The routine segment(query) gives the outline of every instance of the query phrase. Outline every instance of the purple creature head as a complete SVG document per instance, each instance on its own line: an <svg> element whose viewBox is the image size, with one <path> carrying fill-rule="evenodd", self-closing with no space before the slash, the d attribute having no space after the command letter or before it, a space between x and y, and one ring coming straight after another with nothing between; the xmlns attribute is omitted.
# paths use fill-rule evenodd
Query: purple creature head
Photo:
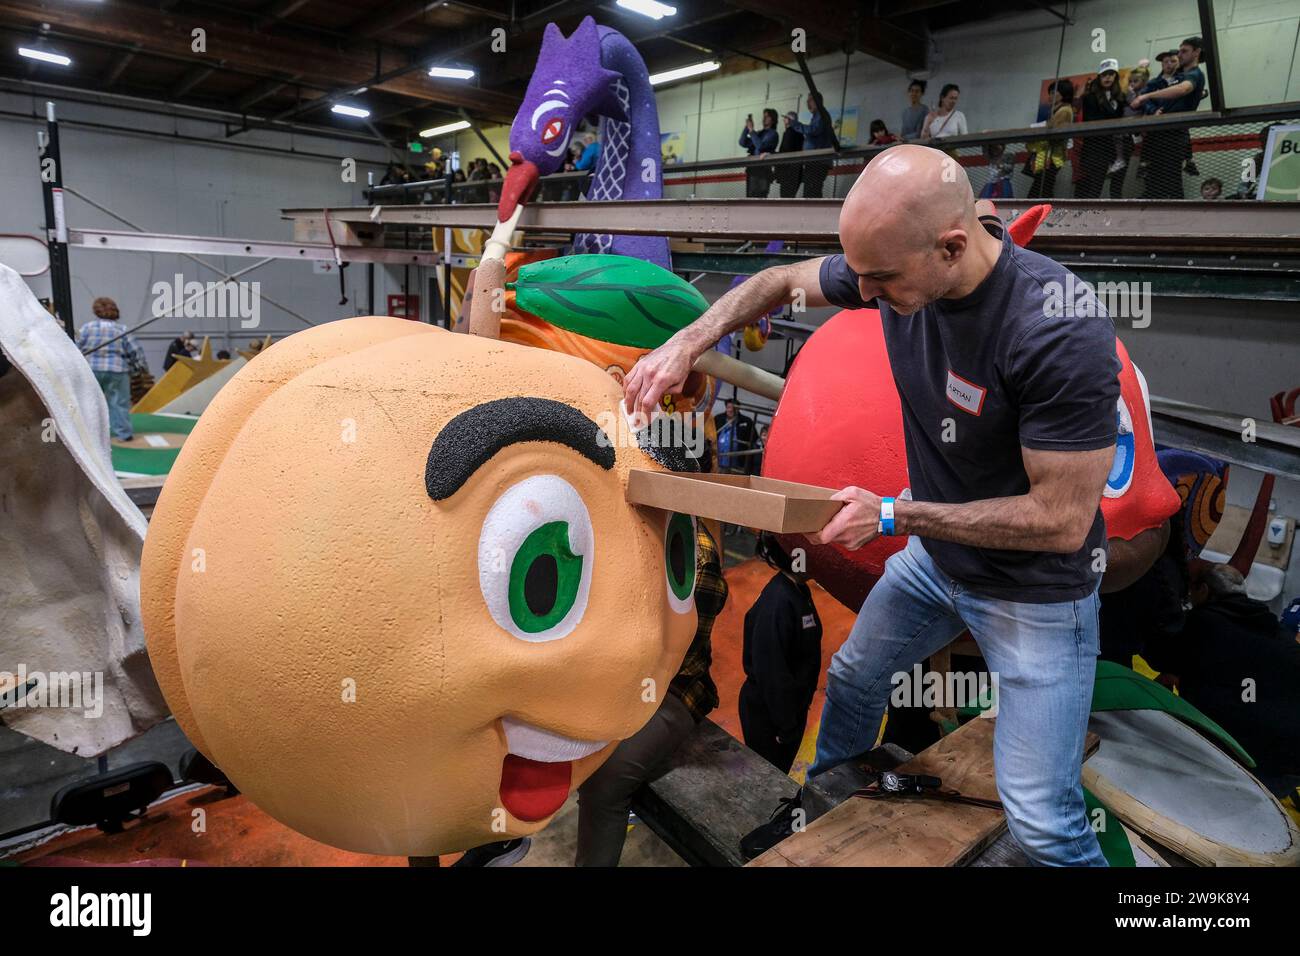
<svg viewBox="0 0 1300 956"><path fill-rule="evenodd" d="M510 134L511 162L502 191L498 214L504 222L518 203L527 201L536 187L538 177L560 171L574 133L584 116L595 114L627 119L614 90L620 74L601 65L601 33L593 18L588 16L567 39L553 22L546 26L535 69Z"/></svg>

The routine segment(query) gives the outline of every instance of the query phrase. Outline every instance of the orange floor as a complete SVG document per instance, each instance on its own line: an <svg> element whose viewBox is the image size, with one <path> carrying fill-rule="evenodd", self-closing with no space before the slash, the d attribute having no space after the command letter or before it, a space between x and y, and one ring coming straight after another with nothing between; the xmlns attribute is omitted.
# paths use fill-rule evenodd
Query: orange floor
<svg viewBox="0 0 1300 956"><path fill-rule="evenodd" d="M72 860L94 863L118 863L165 859L194 864L269 866L407 866L406 859L344 852L306 838L271 819L242 796L227 799L211 788L178 796L151 810L145 820L111 836L92 829L67 833L19 857L22 862ZM715 623L713 634L713 674L722 703L712 718L735 737L741 737L736 697L744 678L741 660L744 615L772 575L772 570L759 561L751 560L725 571L731 592L726 606ZM809 727L792 775L801 780L811 756L824 694L825 667L848 633L854 615L814 584L814 598L823 622L823 679L810 710ZM194 832L200 818L206 831ZM456 857L443 857L444 865Z"/></svg>

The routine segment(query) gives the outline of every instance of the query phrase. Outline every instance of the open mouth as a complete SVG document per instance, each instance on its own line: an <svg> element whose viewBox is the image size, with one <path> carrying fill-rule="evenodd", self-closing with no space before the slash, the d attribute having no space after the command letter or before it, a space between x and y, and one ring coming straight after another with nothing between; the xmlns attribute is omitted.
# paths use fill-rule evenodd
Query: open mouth
<svg viewBox="0 0 1300 956"><path fill-rule="evenodd" d="M565 737L510 717L503 717L502 722L506 737L508 754L504 759L499 793L505 809L517 819L528 822L544 819L557 811L567 798L570 788L573 762L597 752L608 745L608 741L586 741Z"/></svg>

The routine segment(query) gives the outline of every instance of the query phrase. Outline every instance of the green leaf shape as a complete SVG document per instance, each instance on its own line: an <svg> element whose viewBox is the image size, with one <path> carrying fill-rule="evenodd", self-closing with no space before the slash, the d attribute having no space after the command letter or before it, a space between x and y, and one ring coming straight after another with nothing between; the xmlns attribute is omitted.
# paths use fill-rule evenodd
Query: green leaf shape
<svg viewBox="0 0 1300 956"><path fill-rule="evenodd" d="M543 260L521 266L516 280L506 286L514 291L518 307L566 330L615 345L639 348L655 348L699 317L710 304L694 286L661 266L635 258L617 255L585 254Z"/></svg>
<svg viewBox="0 0 1300 956"><path fill-rule="evenodd" d="M1098 659L1091 710L1097 712L1128 710L1156 710L1165 712L1180 719L1218 743L1249 769L1256 766L1252 758L1227 731L1191 704L1159 684L1132 670L1116 663Z"/></svg>

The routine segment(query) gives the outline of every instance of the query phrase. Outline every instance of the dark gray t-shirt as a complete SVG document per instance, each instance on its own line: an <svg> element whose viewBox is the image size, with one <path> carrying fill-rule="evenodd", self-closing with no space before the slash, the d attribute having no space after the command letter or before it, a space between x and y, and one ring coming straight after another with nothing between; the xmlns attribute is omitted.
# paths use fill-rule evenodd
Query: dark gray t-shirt
<svg viewBox="0 0 1300 956"><path fill-rule="evenodd" d="M855 275L840 255L829 256L821 265L821 291L831 303L847 308L874 306L880 310L885 342L901 404L911 492L916 501L955 503L1025 494L1030 489L1020 448L1084 452L1116 444L1120 363L1116 354L1114 324L1098 302L1067 269L1044 256L1016 246L1000 226L986 221L986 229L1002 239L1002 251L992 272L971 294L959 299L941 299L912 315L900 315L882 300L862 301ZM1104 522L1099 506L1084 546L1073 554L980 548L922 537L927 552L946 574L977 593L1030 604L1072 601L1092 593L1101 577L1094 569L1094 549L1106 547ZM901 489L869 489L891 495Z"/></svg>

